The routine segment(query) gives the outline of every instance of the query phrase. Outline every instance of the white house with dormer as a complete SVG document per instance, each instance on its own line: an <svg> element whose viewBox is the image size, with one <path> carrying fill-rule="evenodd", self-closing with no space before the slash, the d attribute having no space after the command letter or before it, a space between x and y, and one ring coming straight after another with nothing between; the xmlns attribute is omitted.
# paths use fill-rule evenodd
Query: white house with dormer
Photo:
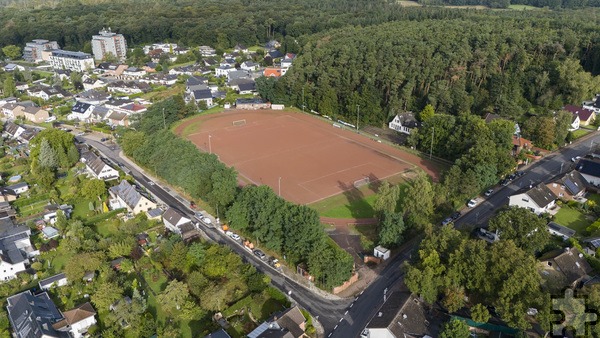
<svg viewBox="0 0 600 338"><path fill-rule="evenodd" d="M388 127L393 130L406 134L410 134L412 130L418 126L418 122L414 116L413 112L407 112L402 114L397 114L391 122L389 122Z"/></svg>

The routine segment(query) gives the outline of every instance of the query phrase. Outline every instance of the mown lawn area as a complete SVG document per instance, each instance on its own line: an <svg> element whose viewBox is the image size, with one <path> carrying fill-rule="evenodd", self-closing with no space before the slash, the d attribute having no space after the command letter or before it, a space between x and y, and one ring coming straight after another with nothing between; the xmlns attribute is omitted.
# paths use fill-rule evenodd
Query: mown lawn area
<svg viewBox="0 0 600 338"><path fill-rule="evenodd" d="M374 211L373 206L376 199L376 195L372 194L365 197L355 198L350 197L346 194L340 194L309 205L313 208L316 209L320 216L336 218L370 218L374 216Z"/></svg>
<svg viewBox="0 0 600 338"><path fill-rule="evenodd" d="M582 137L590 133L590 130L584 129L579 129L572 132L574 140Z"/></svg>
<svg viewBox="0 0 600 338"><path fill-rule="evenodd" d="M578 235L583 235L586 229L592 222L592 220L586 218L585 214L579 210L563 205L559 211L555 216L554 221L559 224L574 230L576 231Z"/></svg>

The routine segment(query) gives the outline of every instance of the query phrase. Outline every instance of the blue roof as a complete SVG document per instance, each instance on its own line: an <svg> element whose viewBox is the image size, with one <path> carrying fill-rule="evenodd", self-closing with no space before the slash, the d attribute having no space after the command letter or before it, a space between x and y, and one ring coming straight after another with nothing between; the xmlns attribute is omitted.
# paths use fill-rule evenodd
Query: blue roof
<svg viewBox="0 0 600 338"><path fill-rule="evenodd" d="M58 236L58 230L53 227L45 227L42 231L44 235L48 238L52 238Z"/></svg>

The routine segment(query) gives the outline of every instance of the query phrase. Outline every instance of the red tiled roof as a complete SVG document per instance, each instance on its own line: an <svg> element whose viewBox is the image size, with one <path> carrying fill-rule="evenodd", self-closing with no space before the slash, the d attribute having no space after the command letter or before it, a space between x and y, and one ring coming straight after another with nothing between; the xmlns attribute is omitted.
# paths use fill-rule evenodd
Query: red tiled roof
<svg viewBox="0 0 600 338"><path fill-rule="evenodd" d="M570 112L574 115L578 115L581 121L588 121L594 112L594 111L580 107L572 105L567 105L562 109L569 112Z"/></svg>
<svg viewBox="0 0 600 338"><path fill-rule="evenodd" d="M512 142L514 146L524 147L528 148L532 148L533 147L533 143L529 140L522 137L514 136L513 137Z"/></svg>
<svg viewBox="0 0 600 338"><path fill-rule="evenodd" d="M279 77L283 74L281 74L281 69L279 68L265 68L264 72L264 76L269 77L269 76L274 77Z"/></svg>

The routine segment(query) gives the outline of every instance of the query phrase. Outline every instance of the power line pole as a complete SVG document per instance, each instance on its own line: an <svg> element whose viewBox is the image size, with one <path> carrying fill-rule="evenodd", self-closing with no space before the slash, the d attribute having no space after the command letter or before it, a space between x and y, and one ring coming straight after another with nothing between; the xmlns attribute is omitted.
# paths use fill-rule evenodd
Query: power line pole
<svg viewBox="0 0 600 338"><path fill-rule="evenodd" d="M430 154L430 161L432 157L433 144L434 140L434 133L435 129L436 128L432 127L432 137L431 141Z"/></svg>
<svg viewBox="0 0 600 338"><path fill-rule="evenodd" d="M360 110L360 106L361 105L357 104L357 115L356 128L357 132L359 128L359 118Z"/></svg>

